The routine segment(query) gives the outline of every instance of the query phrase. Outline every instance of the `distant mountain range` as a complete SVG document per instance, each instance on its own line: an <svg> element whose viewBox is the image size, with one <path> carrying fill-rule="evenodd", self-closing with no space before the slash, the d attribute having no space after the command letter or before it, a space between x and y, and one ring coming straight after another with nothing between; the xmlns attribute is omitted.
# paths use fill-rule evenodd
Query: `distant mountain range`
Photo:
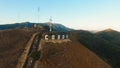
<svg viewBox="0 0 120 68"><path fill-rule="evenodd" d="M21 28L32 28L34 24L36 24L43 28L44 28L48 27L49 29L49 27L48 23L38 23L26 22L22 22L24 23L20 23L10 24L0 25L0 30L12 29ZM52 31L58 31L63 32L72 30L74 30L67 27L63 26L65 25L54 23L52 23Z"/></svg>

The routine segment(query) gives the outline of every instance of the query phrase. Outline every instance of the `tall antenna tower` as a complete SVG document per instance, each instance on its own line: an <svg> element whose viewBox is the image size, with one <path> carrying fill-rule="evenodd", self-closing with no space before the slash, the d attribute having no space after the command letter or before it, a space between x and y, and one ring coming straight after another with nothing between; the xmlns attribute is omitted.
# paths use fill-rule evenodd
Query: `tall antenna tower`
<svg viewBox="0 0 120 68"><path fill-rule="evenodd" d="M51 33L52 29L52 17L50 15L49 24L49 28L50 28L49 30Z"/></svg>
<svg viewBox="0 0 120 68"><path fill-rule="evenodd" d="M40 7L38 7L38 24L40 21L39 22L40 17Z"/></svg>

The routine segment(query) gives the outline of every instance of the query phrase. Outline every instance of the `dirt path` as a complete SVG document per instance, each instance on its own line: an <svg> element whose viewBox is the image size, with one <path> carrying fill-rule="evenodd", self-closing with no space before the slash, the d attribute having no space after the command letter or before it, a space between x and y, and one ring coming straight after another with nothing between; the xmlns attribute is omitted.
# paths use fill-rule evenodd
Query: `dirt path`
<svg viewBox="0 0 120 68"><path fill-rule="evenodd" d="M16 68L23 68L24 65L27 59L28 54L30 50L30 48L32 44L35 37L38 33L37 33L33 34L33 35L29 41L28 42L23 53L20 58L19 57L18 63Z"/></svg>

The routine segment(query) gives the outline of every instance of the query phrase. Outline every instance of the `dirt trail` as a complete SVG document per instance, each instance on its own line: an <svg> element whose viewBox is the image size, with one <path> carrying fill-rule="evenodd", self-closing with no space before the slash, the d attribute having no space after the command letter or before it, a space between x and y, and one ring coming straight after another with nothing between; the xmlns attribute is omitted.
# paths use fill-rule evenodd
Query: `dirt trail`
<svg viewBox="0 0 120 68"><path fill-rule="evenodd" d="M38 33L34 33L33 35L28 42L26 46L24 51L18 61L17 68L23 68L24 65L27 59L28 55L29 52L32 45L33 41L35 37Z"/></svg>

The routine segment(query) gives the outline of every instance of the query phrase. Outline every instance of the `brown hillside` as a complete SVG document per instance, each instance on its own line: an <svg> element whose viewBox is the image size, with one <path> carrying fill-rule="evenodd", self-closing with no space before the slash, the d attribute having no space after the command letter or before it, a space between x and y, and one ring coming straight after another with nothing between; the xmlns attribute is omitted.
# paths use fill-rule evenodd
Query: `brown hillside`
<svg viewBox="0 0 120 68"><path fill-rule="evenodd" d="M27 31L25 30L27 29L16 29L12 30L8 30L0 31L0 68L15 68L18 60L18 56L19 58L21 54L22 53L27 42L30 38L32 34L32 31L31 30Z"/></svg>
<svg viewBox="0 0 120 68"><path fill-rule="evenodd" d="M86 48L81 44L73 38L72 41L73 42L67 43L56 44L52 43L45 43L47 44L43 45L42 54L41 52L41 57L39 65L39 68L111 68L111 66L110 66L102 60L96 55L88 49Z"/></svg>

